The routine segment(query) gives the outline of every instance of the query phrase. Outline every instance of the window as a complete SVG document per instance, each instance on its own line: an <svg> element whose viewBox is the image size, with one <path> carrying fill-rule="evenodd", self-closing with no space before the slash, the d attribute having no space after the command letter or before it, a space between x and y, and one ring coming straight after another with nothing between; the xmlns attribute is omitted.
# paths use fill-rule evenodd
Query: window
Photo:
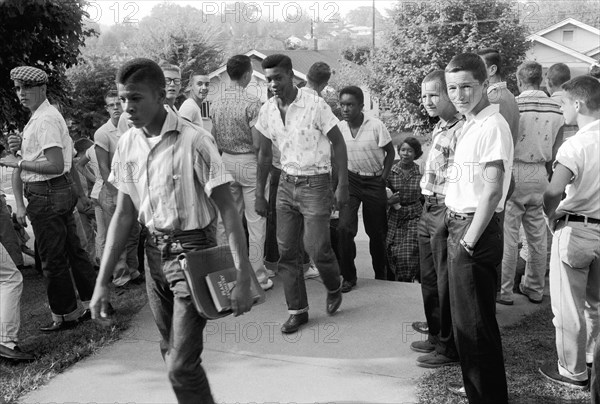
<svg viewBox="0 0 600 404"><path fill-rule="evenodd" d="M209 118L210 116L210 104L208 101L204 101L201 105L201 112L202 118Z"/></svg>
<svg viewBox="0 0 600 404"><path fill-rule="evenodd" d="M564 30L563 33L563 37L562 41L565 42L571 42L573 41L574 31L572 30Z"/></svg>

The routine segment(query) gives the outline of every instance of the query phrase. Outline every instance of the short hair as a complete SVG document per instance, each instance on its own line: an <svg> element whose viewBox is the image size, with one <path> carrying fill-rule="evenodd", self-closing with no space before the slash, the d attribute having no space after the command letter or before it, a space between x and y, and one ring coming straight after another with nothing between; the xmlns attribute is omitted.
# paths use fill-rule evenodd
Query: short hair
<svg viewBox="0 0 600 404"><path fill-rule="evenodd" d="M570 69L566 64L562 63L557 63L549 67L546 77L549 85L554 88L558 88L563 84L571 79Z"/></svg>
<svg viewBox="0 0 600 404"><path fill-rule="evenodd" d="M118 92L116 89L111 89L105 94L104 98L105 100L108 98L117 98L119 97Z"/></svg>
<svg viewBox="0 0 600 404"><path fill-rule="evenodd" d="M116 77L116 82L124 85L131 82L136 83L142 82L157 90L166 88L166 81L162 70L157 63L149 59L141 58L136 58L126 62L118 69Z"/></svg>
<svg viewBox="0 0 600 404"><path fill-rule="evenodd" d="M331 76L331 71L330 67L327 63L323 62L316 62L310 67L307 75L307 79L319 85L324 84L328 82Z"/></svg>
<svg viewBox="0 0 600 404"><path fill-rule="evenodd" d="M421 143L415 138L413 137L407 137L399 144L398 149L399 150L402 144L408 144L415 152L415 160L421 157L423 154Z"/></svg>
<svg viewBox="0 0 600 404"><path fill-rule="evenodd" d="M74 147L78 154L79 153L85 151L90 147L94 145L94 142L87 138L80 138L74 142Z"/></svg>
<svg viewBox="0 0 600 404"><path fill-rule="evenodd" d="M473 53L464 53L455 56L451 59L450 63L446 66L445 71L447 73L453 73L463 71L471 72L474 78L482 84L487 78L487 71L485 63L481 57Z"/></svg>
<svg viewBox="0 0 600 404"><path fill-rule="evenodd" d="M252 69L251 59L245 55L235 55L230 58L227 62L226 67L227 72L229 76L232 80L237 80L241 79L244 74Z"/></svg>
<svg viewBox="0 0 600 404"><path fill-rule="evenodd" d="M268 56L262 61L261 65L263 69L267 69L271 68L280 67L287 70L293 70L291 59L287 56L282 54L273 54Z"/></svg>
<svg viewBox="0 0 600 404"><path fill-rule="evenodd" d="M349 86L345 87L341 90L339 96L341 100L342 95L347 94L355 97L359 104L364 104L364 96L363 92L359 87L355 86Z"/></svg>
<svg viewBox="0 0 600 404"><path fill-rule="evenodd" d="M596 64L590 66L589 75L594 78L599 79L600 79L600 65Z"/></svg>
<svg viewBox="0 0 600 404"><path fill-rule="evenodd" d="M181 71L179 67L175 65L168 63L165 62L160 64L160 67L163 72L171 71L176 73L181 76Z"/></svg>
<svg viewBox="0 0 600 404"><path fill-rule="evenodd" d="M588 109L592 111L600 111L600 82L596 79L590 76L579 76L570 80L562 85L561 88L568 94L569 98L585 102Z"/></svg>
<svg viewBox="0 0 600 404"><path fill-rule="evenodd" d="M523 83L539 86L541 83L543 78L542 67L540 64L534 61L526 61L520 65L517 69L517 76Z"/></svg>
<svg viewBox="0 0 600 404"><path fill-rule="evenodd" d="M503 68L502 63L502 59L500 53L497 49L491 48L483 48L478 51L477 54L484 59L486 67L487 66L495 65L497 68L497 74L502 76Z"/></svg>
<svg viewBox="0 0 600 404"><path fill-rule="evenodd" d="M444 70L434 70L426 75L421 84L425 84L431 82L436 82L434 81L440 82L442 89L444 93L447 93L445 74Z"/></svg>

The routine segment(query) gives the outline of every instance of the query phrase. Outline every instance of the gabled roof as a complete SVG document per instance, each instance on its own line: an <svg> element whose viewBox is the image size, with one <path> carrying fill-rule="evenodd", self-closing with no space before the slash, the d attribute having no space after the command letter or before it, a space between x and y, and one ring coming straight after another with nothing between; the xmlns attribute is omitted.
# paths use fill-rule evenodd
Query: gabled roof
<svg viewBox="0 0 600 404"><path fill-rule="evenodd" d="M559 51L567 54L584 62L592 64L597 62L595 59L582 53L567 47L545 38L537 34L532 34L526 38L530 41L535 41L555 49Z"/></svg>
<svg viewBox="0 0 600 404"><path fill-rule="evenodd" d="M320 61L327 63L331 68L333 72L340 70L342 57L337 51L322 50L318 51L312 50L256 50L254 49L244 53L252 59L254 71L254 75L264 80L264 73L259 61L263 60L268 56L274 54L283 54L288 56L292 59L293 69L295 76L305 81L309 69L315 62ZM226 71L226 65L223 65L209 74L209 79L217 76Z"/></svg>
<svg viewBox="0 0 600 404"><path fill-rule="evenodd" d="M537 32L534 35L542 36L550 32L560 28L566 25L571 24L588 31L596 35L600 36L600 30L597 29L589 25L579 21L572 18L568 18L558 23Z"/></svg>

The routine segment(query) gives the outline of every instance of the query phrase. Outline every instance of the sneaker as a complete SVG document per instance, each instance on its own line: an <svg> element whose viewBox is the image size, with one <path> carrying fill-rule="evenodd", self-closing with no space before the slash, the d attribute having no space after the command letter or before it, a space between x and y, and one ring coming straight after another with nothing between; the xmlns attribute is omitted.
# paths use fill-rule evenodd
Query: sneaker
<svg viewBox="0 0 600 404"><path fill-rule="evenodd" d="M435 345L430 342L429 340L424 340L426 341L415 341L411 343L410 347L412 351L423 353L430 353L434 351L435 349Z"/></svg>
<svg viewBox="0 0 600 404"><path fill-rule="evenodd" d="M533 298L526 292L525 287L521 284L519 284L519 290L520 294L522 294L526 296L531 303L538 304L542 303L543 299L543 297L541 298Z"/></svg>
<svg viewBox="0 0 600 404"><path fill-rule="evenodd" d="M266 271L268 278L272 278L276 276L276 274L273 270L266 268Z"/></svg>
<svg viewBox="0 0 600 404"><path fill-rule="evenodd" d="M320 275L318 270L315 265L311 262L307 270L304 271L304 279L311 279L318 278Z"/></svg>
<svg viewBox="0 0 600 404"><path fill-rule="evenodd" d="M274 285L272 280L271 279L267 279L267 281L263 283L260 284L262 289L265 291L270 290Z"/></svg>
<svg viewBox="0 0 600 404"><path fill-rule="evenodd" d="M553 363L546 363L539 368L539 372L548 380L561 385L575 389L583 390L587 388L588 384L588 380L582 381L573 380L559 374L557 365Z"/></svg>
<svg viewBox="0 0 600 404"><path fill-rule="evenodd" d="M459 363L458 359L453 359L434 351L432 353L418 357L417 360L417 365L421 367L428 368L437 368L445 366L454 365Z"/></svg>
<svg viewBox="0 0 600 404"><path fill-rule="evenodd" d="M411 325L414 330L422 334L428 335L429 333L428 325L427 322L420 322L416 321L418 322L413 322Z"/></svg>
<svg viewBox="0 0 600 404"><path fill-rule="evenodd" d="M452 383L448 383L446 387L449 392L458 396L467 398L467 396L465 388L461 383L456 383L450 382Z"/></svg>

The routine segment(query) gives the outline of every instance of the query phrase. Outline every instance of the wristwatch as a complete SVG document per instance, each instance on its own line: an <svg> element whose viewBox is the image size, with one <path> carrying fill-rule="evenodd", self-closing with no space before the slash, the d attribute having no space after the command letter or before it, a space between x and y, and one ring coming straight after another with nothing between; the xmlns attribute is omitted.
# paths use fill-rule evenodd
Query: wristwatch
<svg viewBox="0 0 600 404"><path fill-rule="evenodd" d="M463 239L461 239L460 242L461 245L471 256L474 252L474 247L469 246L469 244Z"/></svg>
<svg viewBox="0 0 600 404"><path fill-rule="evenodd" d="M22 165L24 160L22 159L20 159L17 164L17 167L20 169L22 169Z"/></svg>

